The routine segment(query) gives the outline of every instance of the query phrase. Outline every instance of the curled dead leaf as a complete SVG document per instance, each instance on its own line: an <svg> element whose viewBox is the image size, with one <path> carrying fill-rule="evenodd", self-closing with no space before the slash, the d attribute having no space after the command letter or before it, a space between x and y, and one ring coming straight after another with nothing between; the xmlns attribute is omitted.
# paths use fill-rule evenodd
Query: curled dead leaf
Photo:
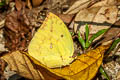
<svg viewBox="0 0 120 80"><path fill-rule="evenodd" d="M16 51L13 52L9 54L4 55L1 59L5 60L8 64L9 68L10 66L11 71L15 71L16 72L20 75L26 78L34 80L56 80L61 79L61 77L54 75L56 74L51 74L49 71L42 67L39 67L39 70L38 70L36 65L33 66L33 65L30 60L26 55L21 53L22 52Z"/></svg>

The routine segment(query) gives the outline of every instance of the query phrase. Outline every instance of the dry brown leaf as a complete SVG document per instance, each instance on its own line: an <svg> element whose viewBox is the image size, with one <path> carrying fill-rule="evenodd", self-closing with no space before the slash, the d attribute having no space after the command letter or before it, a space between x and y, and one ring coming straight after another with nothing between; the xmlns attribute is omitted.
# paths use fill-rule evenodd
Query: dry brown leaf
<svg viewBox="0 0 120 80"><path fill-rule="evenodd" d="M17 10L20 11L22 8L22 1L20 0L15 0L15 5Z"/></svg>
<svg viewBox="0 0 120 80"><path fill-rule="evenodd" d="M98 44L102 43L107 41L117 39L115 38L120 37L119 33L120 35L120 20L119 20L115 22L111 27L103 36L104 39L97 43ZM113 35L113 33L114 33L114 34Z"/></svg>
<svg viewBox="0 0 120 80"><path fill-rule="evenodd" d="M72 63L68 66L61 68L57 68L51 69L45 66L34 59L35 58L30 57L35 64L39 64L41 66L45 68L51 72L66 79L71 80L84 80L88 79L86 80L91 80L96 74L99 67L101 65L104 54L104 53L106 50L107 49L108 49L110 45L104 46L103 45L93 50L91 50L87 53L81 55L77 57L77 59Z"/></svg>
<svg viewBox="0 0 120 80"><path fill-rule="evenodd" d="M79 0L75 2L64 14L74 14L78 12L79 12L79 10L86 8L88 8L86 7L90 4L91 0Z"/></svg>
<svg viewBox="0 0 120 80"><path fill-rule="evenodd" d="M70 23L72 20L74 16L75 15L63 14L55 14L65 23L70 24Z"/></svg>
<svg viewBox="0 0 120 80"><path fill-rule="evenodd" d="M15 52L14 52L10 54L8 54L2 57L2 59L3 59L7 62L9 67L10 67L11 71L15 71L22 76L23 76L30 79L41 79L40 74L38 74L39 72L33 68L33 67L30 61L26 56L22 54L18 51L17 51Z"/></svg>
<svg viewBox="0 0 120 80"><path fill-rule="evenodd" d="M32 3L34 7L38 6L44 1L42 0L32 0Z"/></svg>
<svg viewBox="0 0 120 80"><path fill-rule="evenodd" d="M34 65L34 67L32 64L30 60L26 55L19 52L20 51L16 51L9 54L5 55L0 59L3 59L7 62L9 67L10 67L11 71L15 71L16 72L20 75L26 78L34 80L56 80L61 79L61 78L53 74L52 74L47 70L41 67L39 67L39 69L40 70L34 69L38 67Z"/></svg>
<svg viewBox="0 0 120 80"><path fill-rule="evenodd" d="M32 5L30 1L31 0L26 0L26 4L29 9L32 9Z"/></svg>
<svg viewBox="0 0 120 80"><path fill-rule="evenodd" d="M120 2L117 0L97 0L99 1L90 7L102 7L105 6L103 7L108 6L118 5L116 4Z"/></svg>
<svg viewBox="0 0 120 80"><path fill-rule="evenodd" d="M84 34L85 30L85 24L88 24L90 29L90 34L94 34L100 30L103 29L107 29L115 22L117 18L118 10L117 6L109 6L105 7L96 7L92 8L94 7L91 8L82 10L76 15L75 20L74 30L75 32L79 29L82 34Z"/></svg>
<svg viewBox="0 0 120 80"><path fill-rule="evenodd" d="M117 3L117 0L79 0L75 2L65 13L66 14L74 14L78 12L83 9L85 9L91 7L96 7L100 6L98 7L105 6L109 6L113 5Z"/></svg>

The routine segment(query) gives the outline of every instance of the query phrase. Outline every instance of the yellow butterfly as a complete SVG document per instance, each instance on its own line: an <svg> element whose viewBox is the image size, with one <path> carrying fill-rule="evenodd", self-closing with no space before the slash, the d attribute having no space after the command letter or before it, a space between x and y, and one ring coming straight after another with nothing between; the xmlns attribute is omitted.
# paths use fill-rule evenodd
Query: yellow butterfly
<svg viewBox="0 0 120 80"><path fill-rule="evenodd" d="M28 52L30 56L38 61L44 65L50 68L53 68L65 66L70 64L74 59L72 56L73 56L74 50L73 41L71 35L66 26L61 19L54 14L50 12L47 16L45 20L41 26L35 34L30 43L28 47Z"/></svg>

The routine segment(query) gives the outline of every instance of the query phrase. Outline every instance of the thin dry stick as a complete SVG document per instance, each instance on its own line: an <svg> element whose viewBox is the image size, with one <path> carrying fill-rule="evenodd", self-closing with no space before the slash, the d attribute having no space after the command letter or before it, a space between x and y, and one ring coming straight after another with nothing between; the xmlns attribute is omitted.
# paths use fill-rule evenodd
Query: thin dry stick
<svg viewBox="0 0 120 80"><path fill-rule="evenodd" d="M3 28L5 23L5 19L1 21L0 22L0 28Z"/></svg>
<svg viewBox="0 0 120 80"><path fill-rule="evenodd" d="M113 53L115 54L119 49L120 48L120 44L118 44L118 46L114 49Z"/></svg>

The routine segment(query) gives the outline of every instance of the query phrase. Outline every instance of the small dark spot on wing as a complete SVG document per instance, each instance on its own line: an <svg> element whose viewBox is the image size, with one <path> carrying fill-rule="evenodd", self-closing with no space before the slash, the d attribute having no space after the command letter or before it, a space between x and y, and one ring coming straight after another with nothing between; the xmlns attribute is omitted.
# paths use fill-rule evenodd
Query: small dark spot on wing
<svg viewBox="0 0 120 80"><path fill-rule="evenodd" d="M64 37L63 33L61 36L62 37Z"/></svg>
<svg viewBox="0 0 120 80"><path fill-rule="evenodd" d="M59 25L62 25L62 22L60 22Z"/></svg>
<svg viewBox="0 0 120 80"><path fill-rule="evenodd" d="M50 44L50 49L52 49L53 48L53 44L51 42Z"/></svg>
<svg viewBox="0 0 120 80"><path fill-rule="evenodd" d="M50 32L53 32L53 27L51 25Z"/></svg>

